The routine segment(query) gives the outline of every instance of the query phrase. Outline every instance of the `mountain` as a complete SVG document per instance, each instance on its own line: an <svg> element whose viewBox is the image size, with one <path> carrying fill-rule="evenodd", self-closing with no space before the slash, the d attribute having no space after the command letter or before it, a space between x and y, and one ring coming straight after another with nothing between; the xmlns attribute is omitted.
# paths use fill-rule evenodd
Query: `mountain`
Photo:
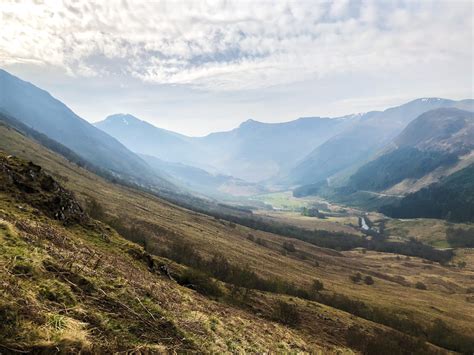
<svg viewBox="0 0 474 355"><path fill-rule="evenodd" d="M258 194L266 192L265 189L257 184L247 182L243 180L226 175L220 174L213 174L203 169L180 163L170 162L162 160L152 156L144 155L140 155L147 163L159 173L166 174L167 179L178 185L182 186L189 190L211 196L223 198L227 198L230 196L246 196Z"/></svg>
<svg viewBox="0 0 474 355"><path fill-rule="evenodd" d="M461 155L474 149L474 113L456 108L442 108L427 112L423 114L409 124L394 141L395 147L402 147L409 146L417 148L421 150L432 150L452 152Z"/></svg>
<svg viewBox="0 0 474 355"><path fill-rule="evenodd" d="M446 219L453 222L474 222L474 163L467 167L448 176L436 183L432 184L406 196L401 201L380 207L380 211L389 216L396 218L429 218Z"/></svg>
<svg viewBox="0 0 474 355"><path fill-rule="evenodd" d="M114 138L89 123L77 115L63 103L53 97L47 92L0 69L0 110L26 125L69 148L82 157L96 166L109 170L119 176L126 177L140 183L145 183L168 188L173 185L159 176L139 157Z"/></svg>
<svg viewBox="0 0 474 355"><path fill-rule="evenodd" d="M263 123L250 119L231 131L213 133L203 137L188 137L153 126L130 115L113 115L95 125L116 138L133 151L139 153L156 157L162 160L187 164L207 170L253 182L264 180L285 171L308 152L345 127L351 124L358 117L353 115L335 119L313 117L301 118L294 121L282 123Z"/></svg>
<svg viewBox="0 0 474 355"><path fill-rule="evenodd" d="M173 162L188 163L193 161L192 157L198 154L196 145L192 143L190 138L180 134L156 127L129 114L116 114L108 116L105 120L93 124L98 128L115 138L131 150L137 153L153 156L165 161Z"/></svg>
<svg viewBox="0 0 474 355"><path fill-rule="evenodd" d="M110 353L134 350L146 353L171 352L278 352L367 353L376 349L380 353L449 353L446 349L469 354L473 348L473 318L467 295L471 268L448 268L432 261L411 256L409 263L395 252L427 257L452 255L452 251L432 249L421 243L397 241L386 245L398 248L387 252L348 250L350 244L369 246L381 241L367 241L358 235L296 229L273 222L267 229L287 233L294 230L295 238L249 228L237 223L181 208L144 191L111 183L74 164L14 129L0 124L0 264L4 266L0 281L3 286L0 301L0 347L3 352L62 353ZM339 251L316 246L323 240L343 250ZM420 282L429 291L417 289ZM446 297L447 290L456 297Z"/></svg>
<svg viewBox="0 0 474 355"><path fill-rule="evenodd" d="M462 106L469 107L472 100L455 101L437 98L422 98L397 107L390 108L381 112L370 112L361 116L359 123L348 128L342 132L332 137L313 151L294 168L285 179L287 183L303 185L317 182L328 178L354 166L361 165L397 136L411 121L423 113L437 108Z"/></svg>
<svg viewBox="0 0 474 355"><path fill-rule="evenodd" d="M349 125L355 120L358 116L348 116L336 119L317 117L307 117L284 123L264 123L253 120L248 120L232 131L214 133L199 139L199 144L212 153L210 163L226 173L253 182L265 180L284 173L299 160L304 157L306 153ZM222 151L222 154L215 154Z"/></svg>
<svg viewBox="0 0 474 355"><path fill-rule="evenodd" d="M404 186L414 186L419 180L436 170L446 172L458 163L462 156L468 157L474 153L474 113L453 108L441 108L424 113L413 121L395 138L390 146L384 153L360 168L349 180L349 186L359 190L379 191L391 188L397 184ZM400 188L393 188L387 193L403 193ZM466 162L462 161L463 167Z"/></svg>

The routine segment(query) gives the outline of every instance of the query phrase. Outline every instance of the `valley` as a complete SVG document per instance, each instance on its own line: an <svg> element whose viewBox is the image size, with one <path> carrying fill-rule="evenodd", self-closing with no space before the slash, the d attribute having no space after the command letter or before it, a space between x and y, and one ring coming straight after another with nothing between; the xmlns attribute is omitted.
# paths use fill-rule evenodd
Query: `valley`
<svg viewBox="0 0 474 355"><path fill-rule="evenodd" d="M449 100L418 100L384 111L341 118L306 118L280 124L266 124L251 120L232 130L194 139L154 127L129 115L117 115L96 126L115 132L117 139L81 120L87 138L107 135L107 144L95 145L100 154L89 160L95 140L89 141L50 138L50 128L78 118L64 105L41 91L36 106L27 101L16 117L10 115L22 102L9 100L0 114L0 263L6 271L1 277L0 315L2 319L0 347L6 351L45 352L58 348L67 352L118 352L132 350L146 352L287 352L427 354L469 353L474 347L474 319L473 312L474 268L472 210L471 139L472 113L451 107L460 103ZM329 153L329 147L368 124L391 119L404 112L408 127L398 123L390 130L383 123L378 129L392 132L346 157L349 164L337 159L317 171L310 167ZM39 89L5 74L7 85L32 95ZM292 151L280 141L292 129L295 141L305 140ZM430 175L433 182L406 191L399 187L408 180L427 181ZM431 193L455 195L454 204L443 198L431 203ZM269 161L272 146L288 154ZM216 156L202 153L206 151L230 153L217 164ZM175 158L181 154L180 161L165 160L169 143ZM354 146L368 139L364 134L348 145ZM436 207L428 217L421 206ZM322 133L309 142L312 128ZM299 175L307 169L313 170L312 177ZM407 208L413 199L421 207ZM126 130L136 131L125 139ZM411 212L410 218L396 215ZM438 121L449 122L440 128ZM39 108L48 107L48 115Z"/></svg>
<svg viewBox="0 0 474 355"><path fill-rule="evenodd" d="M474 36L474 0L202 1L0 0L0 354L66 355L257 354L374 355L474 355Z"/></svg>
<svg viewBox="0 0 474 355"><path fill-rule="evenodd" d="M256 230L183 209L146 193L112 184L79 167L72 165L61 157L44 149L10 129L1 127L1 149L15 156L30 159L42 166L62 184L74 192L84 206L90 198L99 201L110 221L117 218L126 225L125 232L132 226L141 232L133 238L145 237L145 250L161 258L163 251L173 245L173 240L181 238L203 257L212 258L218 250L231 265L245 265L262 278L271 280L276 278L304 289L308 289L315 278L324 283L324 289L314 302L298 298L288 301L296 306L302 318L296 328L290 327L286 336L293 340L283 345L303 350L314 349L317 344L333 350L349 346L338 334L347 332L353 323L364 332L375 333L387 331L384 327L362 319L373 317L363 310L362 304L370 305L370 309L386 314L388 324L397 328L396 322L409 322L425 329L431 327L434 321L440 320L456 333L468 335L473 332L474 320L468 310L473 307L466 290L473 284L474 274L473 264L467 262L465 267L436 265L423 259L370 251L358 250L340 252L317 247L299 240ZM178 324L204 324L213 313L221 325L233 328L231 319L219 320L220 311L213 306L207 306L199 311L189 304L189 314L184 311L182 302L177 300L181 315L168 314ZM247 307L257 307L262 313L261 318L266 319L264 310L279 299L288 299L283 295L255 291L242 309L231 304L225 313L227 318L231 312L238 317L247 316ZM19 210L9 196L2 193L2 218L12 224L16 220L31 219L32 209ZM251 350L258 343L265 348L269 349L271 344L257 338L247 342L244 333L238 333L234 349ZM358 272L373 279L374 285L355 283L349 278ZM356 221L350 216L345 220L329 220L338 228ZM160 258L175 273L179 273L183 266ZM468 260L467 253L461 250L455 254L458 260ZM75 228L60 233L79 233L76 238L83 233ZM285 251L284 243L292 243L294 250ZM343 305L348 301L361 303L356 307ZM344 295L347 299L336 302L335 295ZM230 349L228 342L214 349ZM288 196L294 209L298 201ZM196 297L184 288L180 293ZM425 284L426 290L417 289L418 284ZM249 318L248 322L261 322L258 318ZM282 204L286 203L281 195L276 199ZM312 314L319 320L314 324L314 318L307 318ZM204 312L207 316L198 316L199 312ZM349 313L340 312L337 308L341 308ZM117 224L117 230L121 230L121 224ZM363 238L359 233L354 233L359 238ZM187 317L198 317L195 321ZM303 204L310 205L307 199ZM249 324L245 329L252 329Z"/></svg>

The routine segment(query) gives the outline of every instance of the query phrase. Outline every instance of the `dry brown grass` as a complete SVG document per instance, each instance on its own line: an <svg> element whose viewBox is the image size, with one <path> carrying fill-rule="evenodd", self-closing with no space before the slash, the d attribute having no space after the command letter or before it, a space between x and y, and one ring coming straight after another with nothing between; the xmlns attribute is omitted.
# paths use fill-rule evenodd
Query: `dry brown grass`
<svg viewBox="0 0 474 355"><path fill-rule="evenodd" d="M327 289L399 314L408 313L421 324L428 325L438 318L444 320L448 325L465 334L474 334L474 316L471 303L466 301L465 288L474 285L473 263L463 270L424 263L415 257L407 260L402 256L399 261L395 255L371 252L363 253L356 251L340 253L316 247L303 242L239 226L233 227L227 222L181 208L148 194L111 184L84 170L71 165L61 158L39 147L28 148L32 144L15 135L2 133L0 149L31 160L43 166L83 201L91 196L102 203L107 211L115 216L143 223L156 233L157 242L165 243L175 236L183 237L204 255L211 255L216 252L223 253L232 263L249 266L265 278L279 277L307 288L315 277L321 279ZM332 345L341 345L331 334L338 334L337 327L332 328L328 326L327 335L315 333L319 328L308 327L297 333L274 323L263 322L250 313L225 307L186 290L182 290L176 295L176 286L162 281L156 281L156 290L166 302L161 305L171 317L176 317L182 329L186 329L186 323L207 334L209 316L220 317L223 321L222 337L200 335L208 346L216 346L215 350L223 349L221 342L230 337L243 349L251 342L259 349L263 349L276 337L305 350L317 346L311 339L323 346L330 340ZM375 285L353 284L348 277L357 271L374 278ZM348 321L352 316L325 306L320 306L330 314L329 318ZM295 245L297 252L282 256L282 242L289 240ZM267 247L261 246L247 239L249 233L266 241ZM427 285L428 290L424 291L414 288L413 283L420 280ZM121 267L125 279L134 281L130 272ZM258 332L260 340L250 341ZM403 286L398 280L405 279L408 285ZM178 315L184 310L188 313L184 318ZM228 350L235 345L226 344ZM201 319L199 313L206 314ZM273 344L278 348L282 344Z"/></svg>

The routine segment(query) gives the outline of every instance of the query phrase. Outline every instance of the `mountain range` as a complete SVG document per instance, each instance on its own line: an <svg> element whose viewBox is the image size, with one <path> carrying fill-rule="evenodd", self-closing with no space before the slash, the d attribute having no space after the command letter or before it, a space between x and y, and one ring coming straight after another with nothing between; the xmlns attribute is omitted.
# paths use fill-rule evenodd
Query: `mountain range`
<svg viewBox="0 0 474 355"><path fill-rule="evenodd" d="M456 101L437 98L423 98L412 101L400 106L391 108L381 112L371 112L362 115L359 123L352 126L332 137L309 153L303 161L296 165L288 175L287 179L290 183L302 185L314 183L328 178L357 166L368 160L393 139L413 120L423 113L437 108L446 107L473 107L473 100L466 100Z"/></svg>
<svg viewBox="0 0 474 355"><path fill-rule="evenodd" d="M474 217L473 113L468 110L470 101L423 99L387 111L335 118L306 118L280 124L247 121L234 130L195 139L157 128L126 114L108 118L108 130L116 129L116 138L88 123L46 92L2 71L0 77L0 266L0 353L151 353L281 353L441 354L472 353L474 348L472 302L472 225ZM334 140L347 145L350 131L361 134L353 143L355 153L346 163L333 151L335 163L318 176L319 165L307 171L312 191L334 203L319 202L319 198L294 199L286 190L294 185L292 174L316 149L329 156ZM264 194L296 206L290 211L254 204L252 198L225 200L215 193L259 194L280 184L286 193ZM383 137L370 138L364 128L378 129L376 117L385 117L380 124L389 127ZM220 172L231 168L237 174L252 174L257 184ZM358 209L347 205L365 205L363 195L378 203ZM188 153L186 162L172 161ZM258 165L274 167L261 173ZM134 126L129 136L123 126ZM429 219L397 220L422 217Z"/></svg>
<svg viewBox="0 0 474 355"><path fill-rule="evenodd" d="M415 192L470 165L472 161L472 113L474 100L457 101L438 98L422 98L385 110L333 118L323 117L307 117L284 123L264 123L249 119L233 130L213 133L203 137L190 137L154 126L129 114L115 114L93 125L78 116L65 105L45 91L4 71L0 71L0 111L7 117L62 144L98 171L106 170L108 174L154 190L162 190L179 192L186 191L224 199L229 196L244 196L262 193L270 190L296 188L295 195L317 194L324 187L327 198L344 195L348 204L354 193L361 191L396 197Z"/></svg>
<svg viewBox="0 0 474 355"><path fill-rule="evenodd" d="M125 114L117 114L108 117L94 125L120 141L133 151L142 154L153 156L162 160L196 166L210 171L233 176L251 182L257 182L268 179L289 169L295 162L304 157L306 153L357 120L358 116L354 115L334 119L315 117L300 118L294 121L282 123L264 123L253 120L248 120L232 131L212 133L204 137L189 137L155 127L131 115Z"/></svg>

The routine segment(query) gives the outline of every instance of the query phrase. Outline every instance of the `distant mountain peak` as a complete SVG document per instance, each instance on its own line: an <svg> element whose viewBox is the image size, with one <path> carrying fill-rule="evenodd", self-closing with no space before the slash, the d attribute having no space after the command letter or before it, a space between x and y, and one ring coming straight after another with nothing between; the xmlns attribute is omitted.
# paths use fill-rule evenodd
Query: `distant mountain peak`
<svg viewBox="0 0 474 355"><path fill-rule="evenodd" d="M433 97L429 97L427 98L421 98L420 101L423 102L434 102L443 100L445 99Z"/></svg>
<svg viewBox="0 0 474 355"><path fill-rule="evenodd" d="M141 122L141 120L134 116L130 114L120 113L117 114L109 115L104 121L119 123L121 124L128 125L132 123Z"/></svg>
<svg viewBox="0 0 474 355"><path fill-rule="evenodd" d="M246 122L241 123L239 127L242 127L249 126L257 124L261 124L262 122L257 121L253 119L249 119L245 121Z"/></svg>

